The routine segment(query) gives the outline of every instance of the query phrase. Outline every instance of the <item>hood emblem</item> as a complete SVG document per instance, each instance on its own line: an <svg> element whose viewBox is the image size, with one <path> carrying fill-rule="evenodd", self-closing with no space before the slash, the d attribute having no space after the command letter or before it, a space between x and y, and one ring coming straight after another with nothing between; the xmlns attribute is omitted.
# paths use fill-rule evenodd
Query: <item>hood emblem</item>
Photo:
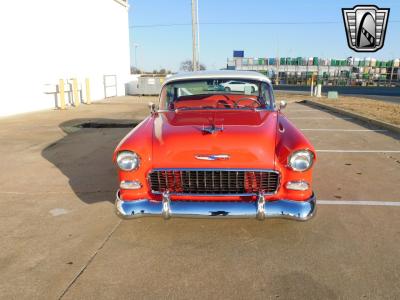
<svg viewBox="0 0 400 300"><path fill-rule="evenodd" d="M215 124L213 124L208 127L205 127L203 124L202 132L205 134L214 134L218 132L222 132L224 129L223 125L220 127L216 127Z"/></svg>
<svg viewBox="0 0 400 300"><path fill-rule="evenodd" d="M229 155L225 154L212 154L208 155L195 155L195 158L199 160L215 161L216 160L227 160L231 157Z"/></svg>

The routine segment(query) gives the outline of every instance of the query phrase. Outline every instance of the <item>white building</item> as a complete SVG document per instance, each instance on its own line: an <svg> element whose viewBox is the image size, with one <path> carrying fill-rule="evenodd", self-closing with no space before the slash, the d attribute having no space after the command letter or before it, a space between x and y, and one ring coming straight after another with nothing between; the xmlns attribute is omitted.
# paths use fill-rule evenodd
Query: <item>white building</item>
<svg viewBox="0 0 400 300"><path fill-rule="evenodd" d="M82 102L86 102L85 79L89 79L91 97L93 101L102 99L106 96L119 95L125 95L125 84L128 80L130 71L128 9L127 0L24 0L14 1L0 1L0 116L3 116L55 107L59 102L58 84L60 79L65 79L65 94L67 105L71 101L70 84L72 78L77 78ZM106 84L112 87L104 88L104 75L116 75L116 84L114 88L114 76L107 77Z"/></svg>

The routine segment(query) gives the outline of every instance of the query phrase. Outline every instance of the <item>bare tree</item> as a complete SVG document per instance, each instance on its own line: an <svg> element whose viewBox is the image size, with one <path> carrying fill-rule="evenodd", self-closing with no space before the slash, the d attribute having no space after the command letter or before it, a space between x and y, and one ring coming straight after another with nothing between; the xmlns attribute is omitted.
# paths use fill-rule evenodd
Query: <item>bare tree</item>
<svg viewBox="0 0 400 300"><path fill-rule="evenodd" d="M193 71L193 65L191 60L186 60L182 62L181 61L180 70L183 71L188 72ZM200 70L206 70L206 66L204 64L200 64Z"/></svg>
<svg viewBox="0 0 400 300"><path fill-rule="evenodd" d="M140 74L143 72L141 70L133 66L131 66L131 71L130 69L131 73L132 74Z"/></svg>
<svg viewBox="0 0 400 300"><path fill-rule="evenodd" d="M159 69L161 70L156 70L155 68L151 74L155 74L164 75L171 73L172 72L168 70L168 71L164 68Z"/></svg>
<svg viewBox="0 0 400 300"><path fill-rule="evenodd" d="M193 70L193 68L192 61L190 60L186 60L182 62L181 61L180 70L182 71L189 72Z"/></svg>

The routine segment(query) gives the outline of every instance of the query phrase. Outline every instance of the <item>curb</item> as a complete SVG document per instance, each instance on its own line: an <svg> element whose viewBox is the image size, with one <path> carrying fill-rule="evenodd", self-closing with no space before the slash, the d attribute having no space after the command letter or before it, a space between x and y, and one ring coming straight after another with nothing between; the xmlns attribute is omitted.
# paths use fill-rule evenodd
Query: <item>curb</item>
<svg viewBox="0 0 400 300"><path fill-rule="evenodd" d="M363 115L338 108L330 106L330 105L318 103L314 101L308 100L303 100L298 103L303 103L312 106L329 110L346 116L352 117L359 120L391 131L400 134L400 126L399 126L382 121L377 120L373 118L367 117Z"/></svg>

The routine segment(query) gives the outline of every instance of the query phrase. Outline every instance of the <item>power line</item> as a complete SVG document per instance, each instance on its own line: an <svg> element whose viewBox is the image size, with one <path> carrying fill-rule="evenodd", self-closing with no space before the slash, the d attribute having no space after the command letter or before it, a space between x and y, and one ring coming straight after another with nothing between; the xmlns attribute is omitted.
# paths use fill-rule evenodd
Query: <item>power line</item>
<svg viewBox="0 0 400 300"><path fill-rule="evenodd" d="M197 24L202 25L314 25L335 24L341 24L344 22L334 21L301 21L299 22L202 22ZM149 28L162 27L185 26L192 26L192 23L166 23L162 24L152 24L132 25L128 28ZM387 23L400 23L400 20L392 20Z"/></svg>
<svg viewBox="0 0 400 300"><path fill-rule="evenodd" d="M322 22L203 22L198 24L203 25L288 25L295 24L293 25L302 24L335 24L340 22L338 22L320 21ZM166 23L164 24L153 24L135 25L131 25L130 28L143 28L162 27L183 26L189 26L193 25L190 23Z"/></svg>

